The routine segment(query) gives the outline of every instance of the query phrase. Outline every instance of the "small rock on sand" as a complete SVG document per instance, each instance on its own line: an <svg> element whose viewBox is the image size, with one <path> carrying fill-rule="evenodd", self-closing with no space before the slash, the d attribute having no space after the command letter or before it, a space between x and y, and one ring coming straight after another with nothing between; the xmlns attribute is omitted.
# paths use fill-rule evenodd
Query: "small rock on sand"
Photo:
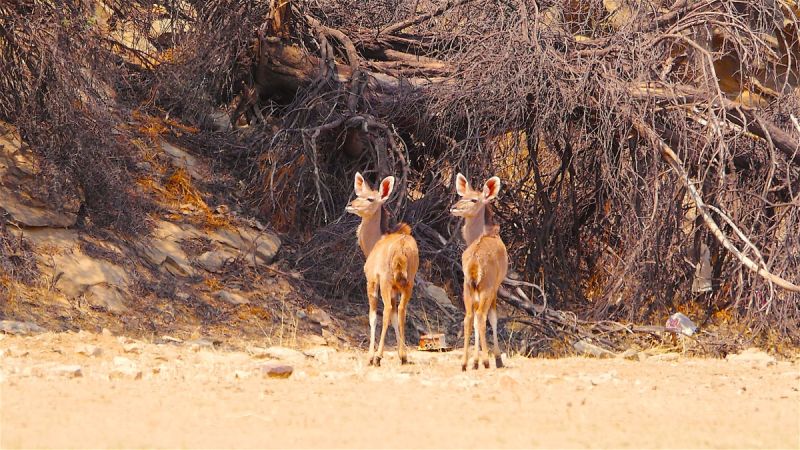
<svg viewBox="0 0 800 450"><path fill-rule="evenodd" d="M82 377L82 370L80 365L59 365L50 369L50 373L56 375L70 378Z"/></svg>
<svg viewBox="0 0 800 450"><path fill-rule="evenodd" d="M165 335L160 338L156 340L156 343L161 344L178 344L183 343L183 340L178 338L173 337L168 335Z"/></svg>
<svg viewBox="0 0 800 450"><path fill-rule="evenodd" d="M284 347L278 346L272 346L264 350L265 355L271 358L276 359L291 361L297 361L305 359L305 355L299 351L292 349Z"/></svg>
<svg viewBox="0 0 800 450"><path fill-rule="evenodd" d="M248 371L246 371L238 370L234 372L234 378L239 379L245 379L249 378L252 374Z"/></svg>
<svg viewBox="0 0 800 450"><path fill-rule="evenodd" d="M130 367L135 365L133 361L125 357L117 356L113 358L113 362L115 366L120 367Z"/></svg>
<svg viewBox="0 0 800 450"><path fill-rule="evenodd" d="M289 365L277 363L278 362L270 362L261 365L260 368L263 377L268 378L287 378L291 376L293 372L293 367Z"/></svg>
<svg viewBox="0 0 800 450"><path fill-rule="evenodd" d="M123 349L125 353L129 353L140 354L142 351L143 347L140 343L136 342L128 342L130 343L123 344Z"/></svg>
<svg viewBox="0 0 800 450"><path fill-rule="evenodd" d="M323 363L327 363L330 359L330 355L336 352L336 350L330 347L324 346L317 346L304 350L303 353L306 356L311 357L318 361Z"/></svg>
<svg viewBox="0 0 800 450"><path fill-rule="evenodd" d="M131 359L118 356L113 358L114 367L110 372L108 376L110 380L119 379L126 379L137 380L142 378L142 372Z"/></svg>
<svg viewBox="0 0 800 450"><path fill-rule="evenodd" d="M246 348L246 352L252 357L258 359L262 359L270 357L267 353L266 348L255 346L250 346Z"/></svg>
<svg viewBox="0 0 800 450"><path fill-rule="evenodd" d="M0 331L8 334L19 335L25 335L44 332L46 330L31 322L23 322L11 320L2 320L0 323Z"/></svg>
<svg viewBox="0 0 800 450"><path fill-rule="evenodd" d="M613 352L609 351L589 342L585 340L574 342L573 347L575 351L586 356L593 356L599 358L609 358L615 356Z"/></svg>
<svg viewBox="0 0 800 450"><path fill-rule="evenodd" d="M665 353L653 355L650 359L658 361L674 361L678 360L681 355L679 353L671 352L669 353Z"/></svg>
<svg viewBox="0 0 800 450"><path fill-rule="evenodd" d="M766 366L770 366L776 364L776 358L757 348L749 348L737 354L730 354L726 356L726 360L733 362L751 363L755 365Z"/></svg>
<svg viewBox="0 0 800 450"><path fill-rule="evenodd" d="M307 342L311 345L318 346L324 346L328 345L328 344L327 340L323 337L319 335L310 335L306 337Z"/></svg>
<svg viewBox="0 0 800 450"><path fill-rule="evenodd" d="M619 359L637 360L638 358L638 351L632 348L630 348L615 356Z"/></svg>
<svg viewBox="0 0 800 450"><path fill-rule="evenodd" d="M77 346L75 352L82 355L92 357L96 357L102 355L102 349L96 345L88 344L84 344Z"/></svg>
<svg viewBox="0 0 800 450"><path fill-rule="evenodd" d="M120 379L138 380L142 378L142 371L134 366L121 366L113 369L109 374L109 379L113 380Z"/></svg>
<svg viewBox="0 0 800 450"><path fill-rule="evenodd" d="M186 342L190 347L191 350L196 351L200 350L202 348L213 349L217 343L213 340L208 338L201 338L197 339L194 339Z"/></svg>

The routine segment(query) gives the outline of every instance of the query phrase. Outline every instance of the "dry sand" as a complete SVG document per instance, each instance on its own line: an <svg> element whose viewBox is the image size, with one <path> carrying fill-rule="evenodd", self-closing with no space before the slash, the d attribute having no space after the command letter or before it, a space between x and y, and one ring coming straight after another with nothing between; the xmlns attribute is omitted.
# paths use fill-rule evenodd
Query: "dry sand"
<svg viewBox="0 0 800 450"><path fill-rule="evenodd" d="M394 353L388 353L381 368L366 367L364 352L317 347L309 352L313 357L287 351L269 358L257 343L239 343L243 351L223 350L196 344L159 344L138 342L106 335L47 333L32 337L0 336L0 367L0 445L4 448L63 447L276 448L296 447L489 448L507 447L678 448L800 448L800 360L774 362L764 354L732 361L671 356L637 361L576 358L554 359L505 358L508 368L460 372L460 351L439 354L412 352L413 365L400 366ZM289 379L264 378L260 368L278 356L295 370Z"/></svg>

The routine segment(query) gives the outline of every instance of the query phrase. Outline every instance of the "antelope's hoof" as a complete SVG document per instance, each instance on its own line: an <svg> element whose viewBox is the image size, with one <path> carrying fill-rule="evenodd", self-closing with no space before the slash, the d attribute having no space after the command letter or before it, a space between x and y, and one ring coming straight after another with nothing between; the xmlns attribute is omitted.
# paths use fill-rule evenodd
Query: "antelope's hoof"
<svg viewBox="0 0 800 450"><path fill-rule="evenodd" d="M461 367L462 369L462 371L466 372L467 368L467 364L465 363L463 363Z"/></svg>
<svg viewBox="0 0 800 450"><path fill-rule="evenodd" d="M473 363L473 370L478 370L479 368L479 363L476 359Z"/></svg>
<svg viewBox="0 0 800 450"><path fill-rule="evenodd" d="M370 357L368 360L368 366L373 366L374 362L374 357Z"/></svg>
<svg viewBox="0 0 800 450"><path fill-rule="evenodd" d="M401 357L401 365L405 365L409 363L409 362L406 356L402 356L404 357Z"/></svg>
<svg viewBox="0 0 800 450"><path fill-rule="evenodd" d="M490 363L488 359L486 360L484 360L483 363L485 369L489 369L490 367Z"/></svg>
<svg viewBox="0 0 800 450"><path fill-rule="evenodd" d="M495 358L496 368L503 368L504 366L502 359L499 355Z"/></svg>
<svg viewBox="0 0 800 450"><path fill-rule="evenodd" d="M381 363L381 357L377 356L375 356L373 360L374 362L374 366L379 367L380 367Z"/></svg>

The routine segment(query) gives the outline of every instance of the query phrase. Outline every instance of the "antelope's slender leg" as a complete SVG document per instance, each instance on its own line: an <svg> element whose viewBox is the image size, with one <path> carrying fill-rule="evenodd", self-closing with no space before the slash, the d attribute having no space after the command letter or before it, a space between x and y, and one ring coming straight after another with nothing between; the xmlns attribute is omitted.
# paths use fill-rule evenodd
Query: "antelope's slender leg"
<svg viewBox="0 0 800 450"><path fill-rule="evenodd" d="M493 351L495 360L496 368L502 368L503 366L500 347L499 348L498 333L498 321L497 317L496 302L489 310L488 319L492 328L493 334Z"/></svg>
<svg viewBox="0 0 800 450"><path fill-rule="evenodd" d="M464 354L462 364L462 371L466 371L469 358L469 356L471 328L473 324L473 315L474 313L472 305L472 293L468 284L465 281L463 290L464 294L465 317L464 320Z"/></svg>
<svg viewBox="0 0 800 450"><path fill-rule="evenodd" d="M401 364L405 364L408 363L405 336L405 325L406 321L407 305L410 299L413 288L410 286L402 290L401 294L401 298L399 306L399 327L398 348Z"/></svg>
<svg viewBox="0 0 800 450"><path fill-rule="evenodd" d="M392 311L391 321L392 327L393 327L398 348L398 357L401 353L400 346L399 318L398 309L400 309L395 306Z"/></svg>
<svg viewBox="0 0 800 450"><path fill-rule="evenodd" d="M379 343L377 353L374 359L375 366L379 366L383 355L386 335L393 312L392 301L391 297L392 291L390 283L381 283L380 293L383 300L384 307L383 314L383 324Z"/></svg>
<svg viewBox="0 0 800 450"><path fill-rule="evenodd" d="M480 313L479 308L474 307L477 305L473 304L473 309L477 310L475 311L473 317L474 341L474 351L472 361L473 369L476 370L479 368L479 362L481 347L480 349L479 328L479 321Z"/></svg>
<svg viewBox="0 0 800 450"><path fill-rule="evenodd" d="M480 341L481 343L481 350L480 357L485 368L489 368L490 365L489 360L489 349L486 336L487 318L488 310L490 303L487 304L487 294L482 294L480 306L477 316L476 314L478 324Z"/></svg>
<svg viewBox="0 0 800 450"><path fill-rule="evenodd" d="M369 303L369 313L370 335L370 341L368 357L368 364L372 366L375 352L375 340L376 328L378 292L377 293L378 285L377 281L368 281L367 286L367 292Z"/></svg>

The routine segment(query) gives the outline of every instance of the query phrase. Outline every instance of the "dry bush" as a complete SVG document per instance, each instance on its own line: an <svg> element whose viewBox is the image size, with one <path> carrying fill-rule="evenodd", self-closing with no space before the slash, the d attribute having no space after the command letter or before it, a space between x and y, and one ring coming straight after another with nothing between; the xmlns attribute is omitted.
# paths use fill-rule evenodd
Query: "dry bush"
<svg viewBox="0 0 800 450"><path fill-rule="evenodd" d="M476 181L496 172L506 180L498 211L517 272L526 280L545 286L551 304L596 319L654 320L669 311L702 305L707 317L722 309L796 337L798 317L797 294L775 286L737 260L699 219L683 171L711 209L709 218L721 226L725 239L777 275L790 279L800 271L796 255L798 160L786 138L797 135L791 117L797 114L796 75L796 12L782 3L726 1L708 3L620 2L617 11L602 2L410 2L307 1L271 10L271 3L228 0L198 4L194 31L174 43L181 58L156 70L152 80L156 103L201 124L214 108L255 107L266 117L237 132L206 132L185 139L250 182L254 205L277 227L303 242L295 263L330 298L360 295L360 259L353 235L356 221L341 211L351 195L351 174L358 169L374 178L391 173L401 176L400 192L392 206L396 216L411 223L428 265L425 276L458 288L459 229L446 210L454 197L450 180L460 170ZM694 267L704 245L711 250L713 292L693 295ZM673 166L657 142L666 143L683 166Z"/></svg>
<svg viewBox="0 0 800 450"><path fill-rule="evenodd" d="M800 283L800 158L798 154L798 9L785 1L724 1L564 2L524 0L477 2L314 0L286 2L210 0L202 2L156 1L134 7L115 6L120 19L145 28L161 16L186 25L170 34L125 77L127 100L135 99L152 113L159 108L203 130L180 138L249 184L249 203L300 246L293 260L328 298L362 296L359 253L354 239L355 220L342 211L352 192L352 175L357 169L373 180L391 173L400 179L391 207L396 218L410 222L426 262L425 276L458 289L460 244L457 223L446 211L454 199L452 179L459 170L476 182L498 173L505 181L496 211L517 273L545 289L551 305L593 320L661 321L673 310L702 311L701 322L722 310L753 325L755 332L771 329L800 340L800 295L784 281ZM2 49L19 68L13 75L36 89L3 86L4 118L19 110L36 112L22 127L39 148L33 125L67 110L75 96L56 96L35 82L36 65L27 68L23 62L51 60L7 38ZM69 146L112 145L97 158L124 155L124 143L102 141L87 121L78 134L65 133ZM696 267L705 246L710 250L712 292L692 293ZM71 66L46 71L43 79L57 88L70 87L81 71ZM221 111L246 118L248 128L212 131L210 119ZM79 63L103 73L121 66L96 64L104 58ZM97 179L109 181L125 172L117 166ZM65 17L38 5L40 17ZM51 37L34 27L32 35L45 42ZM50 114L40 96L60 106ZM89 45L90 39L60 45ZM83 83L72 94L93 87Z"/></svg>
<svg viewBox="0 0 800 450"><path fill-rule="evenodd" d="M282 117L286 126L266 151L267 212L301 229L319 228L297 261L327 290L349 295L360 290L352 223L340 211L351 194L350 177L355 169L382 174L408 172L396 211L413 226L426 258L434 259L433 279L457 279L457 245L451 238L443 249L441 239L458 232L446 211L453 198L451 179L459 169L477 182L494 173L507 174L498 210L516 269L525 279L545 285L552 304L598 320L652 321L671 311L703 304L706 318L719 309L731 309L760 328L769 327L798 338L798 293L778 288L746 268L711 234L703 220L691 220L695 205L679 172L666 163L653 137L670 145L707 204L719 209L709 212L731 243L758 260L732 224L758 249L768 270L797 283L798 255L798 185L800 178L795 137L779 143L779 136L797 136L789 117L798 113L795 89L796 57L782 67L779 51L763 39L768 34L786 42L793 56L798 45L796 28L775 29L775 20L797 20L793 14L770 2L659 5L672 11L641 7L610 13L601 2L583 2L577 11L559 3L531 2L465 3L419 25L385 38L379 31L408 16L412 2L359 8L335 2L298 6L297 21L309 25L295 33L320 34L310 15L345 32L359 52L359 68L400 77L431 73L426 65L391 71L374 48L389 48L441 61L453 75L439 82L408 86L388 96L365 90L354 110L347 102L357 80L319 79L297 92L292 111ZM355 159L342 146L351 128L347 121L359 116L379 118L390 132L371 126L367 150ZM693 294L691 289L701 244L710 248L714 284L712 293ZM335 44L335 62L349 64L346 44ZM725 73L725 62L734 57L736 70ZM331 277L329 267L347 267Z"/></svg>
<svg viewBox="0 0 800 450"><path fill-rule="evenodd" d="M4 218L0 215L0 274L0 294L13 281L24 283L32 286L36 281L39 275L39 270L35 258L33 245L21 235L15 237L8 228Z"/></svg>
<svg viewBox="0 0 800 450"><path fill-rule="evenodd" d="M85 194L85 215L97 226L115 228L132 234L145 229L144 218L147 202L140 196L131 180L137 153L120 125L125 119L125 111L117 109L115 89L124 89L129 75L124 62L113 52L109 43L93 23L94 4L87 2L56 3L37 0L8 2L0 5L0 51L3 63L0 67L0 119L16 125L23 139L42 160L45 180L59 180L78 185ZM57 192L65 187L52 182L45 187Z"/></svg>

